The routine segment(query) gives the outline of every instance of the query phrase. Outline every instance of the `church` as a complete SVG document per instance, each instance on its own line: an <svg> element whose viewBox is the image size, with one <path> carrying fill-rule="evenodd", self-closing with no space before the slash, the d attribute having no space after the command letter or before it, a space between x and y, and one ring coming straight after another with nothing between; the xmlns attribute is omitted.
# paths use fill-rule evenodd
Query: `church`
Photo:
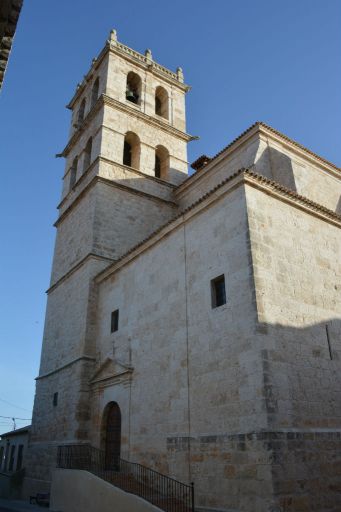
<svg viewBox="0 0 341 512"><path fill-rule="evenodd" d="M192 164L193 173L188 175L187 144L195 138L186 132L185 96L188 90L181 67L174 72L154 61L150 49L144 55L120 43L114 29L67 106L72 114L69 141L60 156L65 158L62 194L55 225L57 232L31 431L25 484L36 489L49 488L59 446L90 446L103 451L106 457L136 462L179 481L195 484L195 510L254 512L341 511L341 169L262 122L255 123L216 155L203 155Z"/></svg>

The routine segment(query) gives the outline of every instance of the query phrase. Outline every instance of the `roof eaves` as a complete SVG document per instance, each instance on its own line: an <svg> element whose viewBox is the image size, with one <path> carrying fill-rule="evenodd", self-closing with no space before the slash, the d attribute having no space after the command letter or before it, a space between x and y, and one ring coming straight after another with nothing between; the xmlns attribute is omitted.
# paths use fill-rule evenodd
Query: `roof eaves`
<svg viewBox="0 0 341 512"><path fill-rule="evenodd" d="M207 157L209 160L207 164L208 165L214 164L216 159L226 151L228 150L247 135L254 130L258 128L260 130L262 129L271 133L281 138L300 149L306 152L323 163L331 167L341 173L341 168L324 158L315 153L301 144L275 129L263 122L258 121L254 123L231 142L212 157ZM187 184L192 179L198 175L195 173L190 176L182 183L178 186L179 190L183 184ZM201 160L202 156L206 156L207 155L202 155L193 162L192 166Z"/></svg>
<svg viewBox="0 0 341 512"><path fill-rule="evenodd" d="M31 428L31 425L27 425L27 426L14 430L4 433L0 434L1 439L2 438L5 437L11 437L17 435L22 434L26 432L29 432Z"/></svg>

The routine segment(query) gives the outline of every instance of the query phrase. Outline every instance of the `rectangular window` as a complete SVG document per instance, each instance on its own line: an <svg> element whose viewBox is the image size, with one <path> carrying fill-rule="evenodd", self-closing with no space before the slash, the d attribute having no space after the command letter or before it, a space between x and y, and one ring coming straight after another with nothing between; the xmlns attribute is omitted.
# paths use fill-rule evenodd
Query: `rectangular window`
<svg viewBox="0 0 341 512"><path fill-rule="evenodd" d="M211 281L211 292L212 304L212 308L215 308L220 306L226 304L226 296L225 283L225 279L224 275L221 275L212 280Z"/></svg>
<svg viewBox="0 0 341 512"><path fill-rule="evenodd" d="M13 471L14 462L15 452L15 445L12 445L11 448L10 456L9 467L9 471Z"/></svg>
<svg viewBox="0 0 341 512"><path fill-rule="evenodd" d="M55 392L53 396L53 406L57 406L58 404L58 392Z"/></svg>
<svg viewBox="0 0 341 512"><path fill-rule="evenodd" d="M18 450L17 461L16 470L19 471L22 467L23 454L23 450L24 446L22 444L18 446Z"/></svg>
<svg viewBox="0 0 341 512"><path fill-rule="evenodd" d="M119 310L116 310L111 313L111 333L112 333L118 330L119 312Z"/></svg>

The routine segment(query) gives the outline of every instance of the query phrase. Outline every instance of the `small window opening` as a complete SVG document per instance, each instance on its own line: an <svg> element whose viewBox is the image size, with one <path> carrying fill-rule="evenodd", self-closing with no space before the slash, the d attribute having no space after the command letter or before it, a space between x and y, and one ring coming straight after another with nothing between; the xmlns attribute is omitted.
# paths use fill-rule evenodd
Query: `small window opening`
<svg viewBox="0 0 341 512"><path fill-rule="evenodd" d="M157 146L155 150L155 177L163 179L167 179L168 175L169 165L169 153L167 149L165 147L161 146Z"/></svg>
<svg viewBox="0 0 341 512"><path fill-rule="evenodd" d="M111 313L111 333L112 333L118 330L119 314L119 310L116 310Z"/></svg>
<svg viewBox="0 0 341 512"><path fill-rule="evenodd" d="M83 173L87 170L90 165L91 161L92 145L92 138L90 138L87 143L84 151L83 168Z"/></svg>
<svg viewBox="0 0 341 512"><path fill-rule="evenodd" d="M156 153L155 158L155 177L160 178L161 176L161 162L160 158Z"/></svg>
<svg viewBox="0 0 341 512"><path fill-rule="evenodd" d="M15 452L15 445L12 445L11 447L10 456L9 467L9 471L13 471L14 464Z"/></svg>
<svg viewBox="0 0 341 512"><path fill-rule="evenodd" d="M69 190L71 190L75 184L76 182L77 171L78 161L77 156L73 161L72 166L70 170L70 177Z"/></svg>
<svg viewBox="0 0 341 512"><path fill-rule="evenodd" d="M78 113L78 116L77 120L78 128L81 125L84 119L85 107L85 103L86 105L85 99L83 99L80 106Z"/></svg>
<svg viewBox="0 0 341 512"><path fill-rule="evenodd" d="M160 86L159 85L156 89L155 94L155 114L166 119L169 119L169 110L168 103L169 103L167 90Z"/></svg>
<svg viewBox="0 0 341 512"><path fill-rule="evenodd" d="M58 392L55 392L53 395L53 405L55 408L58 404Z"/></svg>
<svg viewBox="0 0 341 512"><path fill-rule="evenodd" d="M131 157L132 149L130 144L125 139L124 144L124 149L123 164L127 166L131 167Z"/></svg>
<svg viewBox="0 0 341 512"><path fill-rule="evenodd" d="M21 443L18 447L18 452L17 459L16 470L18 471L22 468L23 454L23 449L24 447Z"/></svg>
<svg viewBox="0 0 341 512"><path fill-rule="evenodd" d="M94 83L92 90L91 97L91 108L93 107L96 102L98 98L99 86L99 79L98 77Z"/></svg>
<svg viewBox="0 0 341 512"><path fill-rule="evenodd" d="M132 103L140 105L141 101L141 89L142 83L141 78L137 74L133 72L129 72L127 76L126 91L126 99Z"/></svg>
<svg viewBox="0 0 341 512"><path fill-rule="evenodd" d="M162 108L162 103L159 97L156 97L155 100L155 113L160 116L161 116Z"/></svg>
<svg viewBox="0 0 341 512"><path fill-rule="evenodd" d="M226 304L226 298L225 279L224 275L222 275L212 280L211 281L211 288L212 304L212 308L215 308L223 305Z"/></svg>
<svg viewBox="0 0 341 512"><path fill-rule="evenodd" d="M132 132L128 132L125 137L124 141L123 158L123 164L132 168L139 169L140 155L140 142L139 138L136 134Z"/></svg>

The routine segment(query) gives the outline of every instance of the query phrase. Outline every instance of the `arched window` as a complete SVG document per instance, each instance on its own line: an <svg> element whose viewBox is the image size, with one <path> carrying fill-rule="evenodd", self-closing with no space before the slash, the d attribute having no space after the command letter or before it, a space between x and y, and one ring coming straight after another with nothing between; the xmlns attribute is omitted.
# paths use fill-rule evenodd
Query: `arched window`
<svg viewBox="0 0 341 512"><path fill-rule="evenodd" d="M162 179L167 179L169 167L169 154L168 150L164 147L160 145L156 147L155 154L155 177Z"/></svg>
<svg viewBox="0 0 341 512"><path fill-rule="evenodd" d="M86 104L85 99L83 99L80 106L78 113L78 115L77 122L79 126L83 121L84 120L85 106Z"/></svg>
<svg viewBox="0 0 341 512"><path fill-rule="evenodd" d="M155 114L164 118L167 119L169 118L168 98L168 94L166 90L163 87L159 86L156 88L155 95Z"/></svg>
<svg viewBox="0 0 341 512"><path fill-rule="evenodd" d="M131 132L127 132L124 140L123 163L124 165L135 168L135 169L139 169L140 153L140 142L139 138L135 133Z"/></svg>
<svg viewBox="0 0 341 512"><path fill-rule="evenodd" d="M83 168L83 173L86 171L89 166L91 162L92 143L92 139L91 136L87 143L84 151Z"/></svg>
<svg viewBox="0 0 341 512"><path fill-rule="evenodd" d="M91 96L91 108L93 107L96 102L98 98L99 88L99 78L97 78L94 83L93 86Z"/></svg>
<svg viewBox="0 0 341 512"><path fill-rule="evenodd" d="M78 160L77 156L73 161L70 171L70 175L69 190L70 191L73 187L75 185L77 173Z"/></svg>
<svg viewBox="0 0 341 512"><path fill-rule="evenodd" d="M131 102L140 105L141 103L141 96L142 82L140 76L133 72L129 72L127 76L126 91L126 99Z"/></svg>

